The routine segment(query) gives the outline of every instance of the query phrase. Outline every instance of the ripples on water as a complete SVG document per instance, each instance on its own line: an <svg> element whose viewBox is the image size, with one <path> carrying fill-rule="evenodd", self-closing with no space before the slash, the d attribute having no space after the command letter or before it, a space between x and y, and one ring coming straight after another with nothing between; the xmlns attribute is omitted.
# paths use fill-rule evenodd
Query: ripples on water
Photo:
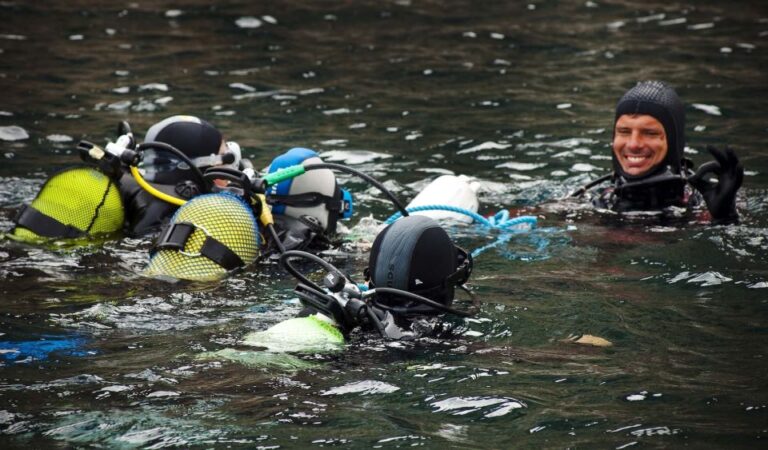
<svg viewBox="0 0 768 450"><path fill-rule="evenodd" d="M766 312L768 221L765 106L768 12L760 2L643 3L588 1L473 4L425 1L353 2L210 3L191 1L92 6L91 2L0 2L5 27L0 32L0 229L8 230L16 208L34 198L42 181L59 168L78 163L72 148L80 138L105 143L119 120L129 120L139 133L166 115L186 113L210 118L261 167L290 146L307 146L379 178L402 198L410 198L439 173L465 173L479 177L484 214L503 209L540 216L543 231L517 236L481 254L471 283L482 303L477 317L462 324L464 335L453 339L390 344L369 336L355 336L342 353L253 357L241 364L200 357L227 347L241 352L243 336L293 316L300 307L290 293L293 284L274 266L258 266L218 284L165 283L140 277L150 240L123 239L76 250L61 247L35 248L0 242L0 442L4 447L99 446L126 448L199 447L472 447L755 448L766 436ZM741 201L742 225L724 228L693 223L661 224L619 218L556 199L609 170L610 122L615 101L635 80L660 77L673 84L688 103L688 156L700 164L707 159L705 144L733 144L748 170ZM387 217L390 208L376 191L343 174L340 180L355 192L359 217ZM349 243L333 259L355 274L366 265L365 245ZM454 225L449 231L469 250L492 243L497 237ZM370 223L351 227L356 240L371 240L376 230Z"/></svg>

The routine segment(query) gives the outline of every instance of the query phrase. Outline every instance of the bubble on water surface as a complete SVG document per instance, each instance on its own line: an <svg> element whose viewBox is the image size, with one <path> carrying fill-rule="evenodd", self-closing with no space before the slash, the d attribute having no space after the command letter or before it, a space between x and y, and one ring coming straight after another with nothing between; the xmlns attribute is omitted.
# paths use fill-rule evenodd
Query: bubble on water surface
<svg viewBox="0 0 768 450"><path fill-rule="evenodd" d="M718 106L697 103L693 103L690 105L694 108L704 112L711 115L720 116L723 114Z"/></svg>
<svg viewBox="0 0 768 450"><path fill-rule="evenodd" d="M503 163L495 166L495 168L501 168L514 170L521 171L529 171L541 168L547 166L547 163L528 163L510 162L506 162L508 163Z"/></svg>
<svg viewBox="0 0 768 450"><path fill-rule="evenodd" d="M493 141L487 141L472 147L464 149L458 151L457 154L465 154L472 153L480 151L489 150L503 150L511 147L511 144L502 143L498 143Z"/></svg>
<svg viewBox="0 0 768 450"><path fill-rule="evenodd" d="M172 391L155 391L153 392L152 392L145 397L150 398L159 398L176 397L180 395L178 392Z"/></svg>
<svg viewBox="0 0 768 450"><path fill-rule="evenodd" d="M150 83L139 86L139 91L154 90L161 91L165 92L169 90L168 85L163 83Z"/></svg>
<svg viewBox="0 0 768 450"><path fill-rule="evenodd" d="M247 29L251 29L260 27L262 25L262 21L257 18L249 16L239 18L235 21L236 25L240 28Z"/></svg>
<svg viewBox="0 0 768 450"><path fill-rule="evenodd" d="M687 22L687 18L682 17L684 18L678 18L661 21L659 23L660 26L667 26L683 24Z"/></svg>
<svg viewBox="0 0 768 450"><path fill-rule="evenodd" d="M601 169L598 167L590 164L584 163L575 163L571 168L572 171L579 172L590 172Z"/></svg>
<svg viewBox="0 0 768 450"><path fill-rule="evenodd" d="M65 143L72 142L73 138L67 135L59 134L52 134L47 136L46 137L47 140L56 143Z"/></svg>
<svg viewBox="0 0 768 450"><path fill-rule="evenodd" d="M115 102L108 105L107 106L108 109L115 110L125 110L129 108L132 104L133 103L129 100L125 100L123 101ZM97 110L99 109L101 108L97 108Z"/></svg>
<svg viewBox="0 0 768 450"><path fill-rule="evenodd" d="M331 150L322 152L320 155L323 160L327 162L340 162L349 165L355 165L372 162L376 160L392 158L392 155L370 151L360 150Z"/></svg>
<svg viewBox="0 0 768 450"><path fill-rule="evenodd" d="M661 14L656 14L637 18L636 21L638 23L645 23L653 21L658 21L662 20L667 16L663 13L659 13Z"/></svg>
<svg viewBox="0 0 768 450"><path fill-rule="evenodd" d="M709 22L711 23L703 23L690 25L687 27L689 30L696 31L714 28L714 23Z"/></svg>
<svg viewBox="0 0 768 450"><path fill-rule="evenodd" d="M29 135L25 129L19 126L15 125L5 126L0 127L0 140L7 141L15 141L28 139Z"/></svg>
<svg viewBox="0 0 768 450"><path fill-rule="evenodd" d="M255 88L246 84L237 82L239 83L233 83L229 84L229 87L233 89L237 89L242 90L248 92L255 92L256 90Z"/></svg>

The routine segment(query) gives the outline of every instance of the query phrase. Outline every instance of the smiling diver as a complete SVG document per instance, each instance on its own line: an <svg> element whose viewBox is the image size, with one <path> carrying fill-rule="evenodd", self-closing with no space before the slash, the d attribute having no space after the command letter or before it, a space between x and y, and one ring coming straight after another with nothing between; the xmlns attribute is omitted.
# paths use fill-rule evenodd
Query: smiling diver
<svg viewBox="0 0 768 450"><path fill-rule="evenodd" d="M723 150L712 147L707 148L716 160L705 163L694 173L692 161L684 158L685 136L685 106L674 90L665 83L658 81L642 81L626 92L617 103L614 121L612 149L613 173L592 182L572 194L578 196L610 178L612 185L599 191L592 201L595 206L620 212L663 210L670 207L696 208L704 201L714 224L728 224L737 223L739 218L735 202L737 192L743 181L744 170L734 151L727 147Z"/></svg>

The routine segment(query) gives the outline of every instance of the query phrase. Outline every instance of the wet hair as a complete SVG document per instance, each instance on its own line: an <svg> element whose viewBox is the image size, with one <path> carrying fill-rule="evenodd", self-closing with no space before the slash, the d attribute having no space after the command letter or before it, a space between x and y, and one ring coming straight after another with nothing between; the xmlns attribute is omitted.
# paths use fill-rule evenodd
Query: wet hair
<svg viewBox="0 0 768 450"><path fill-rule="evenodd" d="M625 93L617 103L614 120L614 134L615 132L615 124L622 115L650 115L661 123L665 131L668 144L668 148L666 156L658 166L647 173L637 176L632 176L625 173L615 155L612 156L614 171L627 179L640 179L655 175L669 168L674 173L679 173L682 169L682 164L685 142L685 106L673 88L661 81L642 81Z"/></svg>

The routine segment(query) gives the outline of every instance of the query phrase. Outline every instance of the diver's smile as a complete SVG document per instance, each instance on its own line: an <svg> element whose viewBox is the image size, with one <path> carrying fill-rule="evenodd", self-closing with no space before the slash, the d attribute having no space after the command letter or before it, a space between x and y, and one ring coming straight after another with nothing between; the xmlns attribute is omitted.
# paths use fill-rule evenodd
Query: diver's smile
<svg viewBox="0 0 768 450"><path fill-rule="evenodd" d="M632 176L639 176L648 172L662 162L666 158L668 146L665 131L660 121L649 115L622 115L617 121L615 126L613 146L614 155L625 173Z"/></svg>

